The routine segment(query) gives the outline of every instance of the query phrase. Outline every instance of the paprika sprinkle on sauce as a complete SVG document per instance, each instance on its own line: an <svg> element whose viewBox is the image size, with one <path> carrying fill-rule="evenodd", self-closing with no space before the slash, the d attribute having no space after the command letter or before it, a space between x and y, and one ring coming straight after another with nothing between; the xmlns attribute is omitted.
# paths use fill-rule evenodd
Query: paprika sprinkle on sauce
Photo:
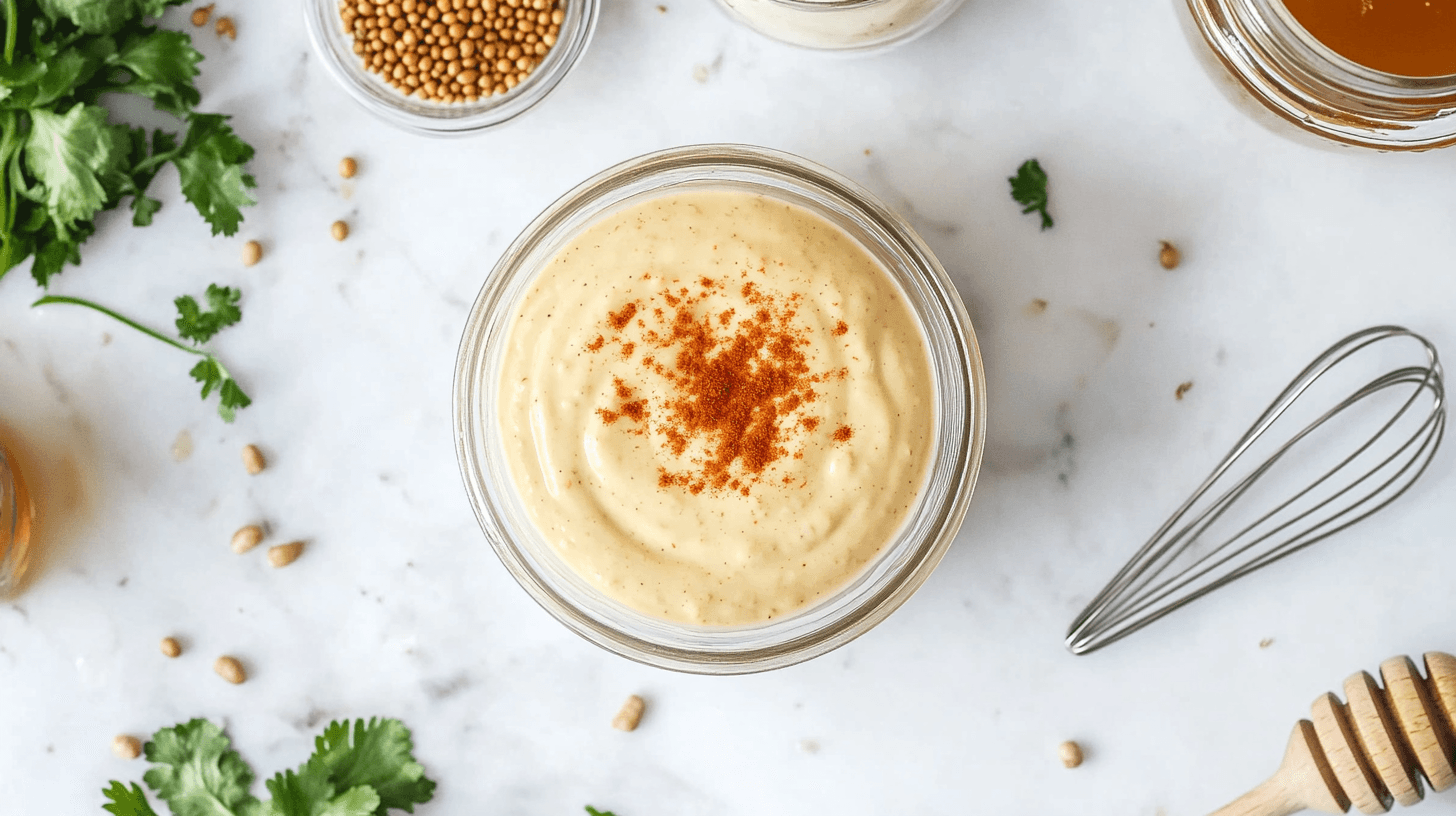
<svg viewBox="0 0 1456 816"><path fill-rule="evenodd" d="M773 463L791 455L790 444L803 445L820 424L820 418L805 414L818 397L814 384L847 376L847 369L814 370L804 349L813 330L797 318L803 299L802 293L777 294L761 289L744 269L739 275L741 283L704 276L697 281L698 291L667 283L647 296L643 308L634 300L604 315L604 322L614 333L608 338L599 335L586 349L597 352L607 343L621 343L623 356L630 356L636 344L622 333L633 327L655 351L642 365L669 384L654 412L660 420L649 429L680 462L677 468L660 467L658 487L681 487L696 495L705 490L732 490L747 496ZM614 382L618 399L625 402L617 409L598 409L603 424L613 424L622 415L641 423L649 415L645 400L630 401L634 391L617 377ZM752 309L752 315L734 321L735 309L717 310L713 302L730 293L730 284ZM842 320L832 332L837 337L849 331ZM645 315L639 326L633 326L632 317ZM836 433L836 442L849 439Z"/></svg>

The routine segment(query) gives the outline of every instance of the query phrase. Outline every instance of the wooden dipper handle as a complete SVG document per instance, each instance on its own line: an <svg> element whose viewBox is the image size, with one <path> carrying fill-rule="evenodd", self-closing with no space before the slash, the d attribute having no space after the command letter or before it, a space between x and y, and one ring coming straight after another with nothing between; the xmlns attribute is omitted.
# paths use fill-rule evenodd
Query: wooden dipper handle
<svg viewBox="0 0 1456 816"><path fill-rule="evenodd" d="M1284 816L1308 809L1337 814L1346 812L1352 804L1364 814L1386 813L1395 801L1409 806L1423 798L1423 781L1438 792L1456 785L1456 656L1431 651L1424 656L1426 675L1424 679L1409 657L1395 657L1381 664L1382 689L1368 673L1358 671L1343 684L1348 703L1343 703L1333 694L1324 694L1312 704L1311 719L1297 722L1278 771L1269 780L1210 816Z"/></svg>

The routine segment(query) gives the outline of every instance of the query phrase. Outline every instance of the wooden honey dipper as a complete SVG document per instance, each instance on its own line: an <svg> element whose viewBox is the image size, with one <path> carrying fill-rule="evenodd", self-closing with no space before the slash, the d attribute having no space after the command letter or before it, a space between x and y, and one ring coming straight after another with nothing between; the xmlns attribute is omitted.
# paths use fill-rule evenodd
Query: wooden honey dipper
<svg viewBox="0 0 1456 816"><path fill-rule="evenodd" d="M1383 690L1366 671L1349 676L1343 687L1348 703L1327 692L1313 703L1311 719L1297 722L1278 771L1267 781L1210 816L1285 816L1307 809L1336 814L1347 812L1352 804L1365 814L1386 813L1395 801L1408 806L1423 800L1423 777L1436 792L1456 785L1456 657L1436 651L1424 654L1426 677L1422 678L1414 663L1406 656L1391 658L1380 665Z"/></svg>

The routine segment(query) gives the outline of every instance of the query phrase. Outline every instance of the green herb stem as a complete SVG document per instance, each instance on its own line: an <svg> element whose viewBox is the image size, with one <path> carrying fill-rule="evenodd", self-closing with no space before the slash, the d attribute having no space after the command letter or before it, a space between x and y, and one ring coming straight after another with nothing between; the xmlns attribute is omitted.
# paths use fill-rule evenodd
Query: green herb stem
<svg viewBox="0 0 1456 816"><path fill-rule="evenodd" d="M129 326L136 330L190 354L206 357L210 356L205 351L185 345L167 336L134 321L110 309L85 299L63 296L48 295L38 300L32 304L32 308L54 304L68 304L82 306L104 314Z"/></svg>
<svg viewBox="0 0 1456 816"><path fill-rule="evenodd" d="M18 28L18 15L17 0L4 0L4 8L6 15L5 51L4 53L6 64L12 64L15 45L17 40Z"/></svg>

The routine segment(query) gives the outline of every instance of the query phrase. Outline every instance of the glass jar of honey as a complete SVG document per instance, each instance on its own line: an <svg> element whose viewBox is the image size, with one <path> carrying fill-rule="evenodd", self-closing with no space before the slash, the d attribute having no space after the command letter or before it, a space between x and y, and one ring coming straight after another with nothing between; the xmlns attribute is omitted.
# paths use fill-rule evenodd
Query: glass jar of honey
<svg viewBox="0 0 1456 816"><path fill-rule="evenodd" d="M0 442L0 599L17 591L28 564L34 508L33 502L20 468L20 464L9 448Z"/></svg>
<svg viewBox="0 0 1456 816"><path fill-rule="evenodd" d="M1194 47L1222 88L1261 120L1284 132L1311 134L1333 143L1387 150L1426 150L1456 143L1456 0L1174 0Z"/></svg>

